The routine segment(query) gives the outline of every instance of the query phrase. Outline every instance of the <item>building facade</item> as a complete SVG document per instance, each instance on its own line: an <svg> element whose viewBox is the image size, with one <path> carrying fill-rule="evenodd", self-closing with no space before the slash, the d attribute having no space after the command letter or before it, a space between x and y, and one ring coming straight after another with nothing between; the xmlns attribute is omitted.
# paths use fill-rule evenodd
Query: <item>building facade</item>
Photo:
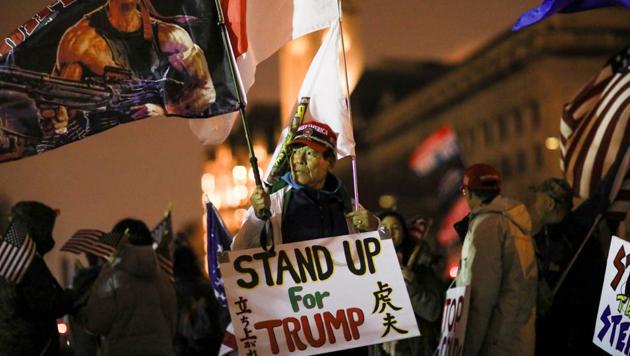
<svg viewBox="0 0 630 356"><path fill-rule="evenodd" d="M563 106L604 64L607 59L630 43L630 12L622 8L616 8L566 15L558 15L532 27L518 32L507 32L492 41L465 61L409 96L370 119L365 128L357 136L359 183L363 204L376 209L379 197L386 194L395 196L399 210L409 215L431 212L432 202L422 198L435 187L418 185L418 180L409 168L407 162L414 149L428 134L445 125L451 126L457 132L465 163L486 162L498 168L504 175L504 191L507 195L526 201L530 200L527 187L551 176L560 177L559 121Z"/></svg>

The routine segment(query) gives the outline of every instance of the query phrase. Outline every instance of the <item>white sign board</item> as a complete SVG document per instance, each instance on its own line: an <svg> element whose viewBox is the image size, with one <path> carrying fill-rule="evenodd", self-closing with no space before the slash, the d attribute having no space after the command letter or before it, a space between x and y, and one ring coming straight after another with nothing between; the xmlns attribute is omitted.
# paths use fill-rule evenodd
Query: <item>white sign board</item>
<svg viewBox="0 0 630 356"><path fill-rule="evenodd" d="M605 276L602 288L599 307L594 329L593 343L612 355L628 355L630 351L630 294L625 292L627 287L630 292L630 279L630 243L613 235L608 255Z"/></svg>
<svg viewBox="0 0 630 356"><path fill-rule="evenodd" d="M357 347L417 336L419 332L393 245L392 240L380 240L377 232L371 232L279 245L272 256L259 248L239 251L229 251L227 261L221 261L220 266L228 299L228 303L240 354L276 355L281 354L315 354Z"/></svg>
<svg viewBox="0 0 630 356"><path fill-rule="evenodd" d="M462 355L465 338L469 308L470 296L470 286L451 288L447 290L443 313L441 328L441 335L438 350L439 356L453 356Z"/></svg>

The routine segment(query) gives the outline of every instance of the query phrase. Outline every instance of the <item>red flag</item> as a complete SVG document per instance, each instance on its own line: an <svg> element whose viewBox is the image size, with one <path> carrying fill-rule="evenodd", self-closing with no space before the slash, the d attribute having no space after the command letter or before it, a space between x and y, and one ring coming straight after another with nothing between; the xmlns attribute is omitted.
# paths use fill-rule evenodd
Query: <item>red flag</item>
<svg viewBox="0 0 630 356"><path fill-rule="evenodd" d="M234 54L234 58L238 58L242 54L246 52L248 48L246 21L246 0L222 0L221 4L227 27L230 40Z"/></svg>

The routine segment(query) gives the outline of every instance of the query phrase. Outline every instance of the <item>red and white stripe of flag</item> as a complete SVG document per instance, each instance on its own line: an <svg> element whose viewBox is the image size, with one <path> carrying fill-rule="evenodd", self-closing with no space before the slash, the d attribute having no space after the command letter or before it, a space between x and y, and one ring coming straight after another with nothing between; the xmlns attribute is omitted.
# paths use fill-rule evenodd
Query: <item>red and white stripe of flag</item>
<svg viewBox="0 0 630 356"><path fill-rule="evenodd" d="M105 233L99 230L91 229L81 229L74 233L66 243L62 247L60 250L77 254L84 253L106 258L112 255L115 251L115 247L100 241L105 234Z"/></svg>
<svg viewBox="0 0 630 356"><path fill-rule="evenodd" d="M30 265L36 253L36 248L34 243L26 231L16 224L12 224L9 228L6 235L0 242L0 276L14 283L19 283Z"/></svg>
<svg viewBox="0 0 630 356"><path fill-rule="evenodd" d="M607 217L617 220L624 219L630 207L628 171L629 166L630 144L629 120L630 116L630 74L627 69L615 71L612 60L581 91L574 100L565 106L561 121L561 139L562 145L561 166L566 178L578 196L586 198L592 195L615 162L622 161L610 194L611 205Z"/></svg>
<svg viewBox="0 0 630 356"><path fill-rule="evenodd" d="M230 322L225 330L224 335L221 346L219 351L218 356L222 356L227 354L237 349L236 336L235 338L234 330L232 322Z"/></svg>

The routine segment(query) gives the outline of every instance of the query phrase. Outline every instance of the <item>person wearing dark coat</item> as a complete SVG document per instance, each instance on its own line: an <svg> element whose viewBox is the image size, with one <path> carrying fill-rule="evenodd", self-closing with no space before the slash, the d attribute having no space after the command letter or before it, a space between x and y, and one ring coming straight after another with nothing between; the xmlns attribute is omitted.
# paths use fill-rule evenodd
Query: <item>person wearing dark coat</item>
<svg viewBox="0 0 630 356"><path fill-rule="evenodd" d="M217 355L220 347L224 331L229 321L229 315L226 308L221 308L208 279L203 275L198 261L192 249L186 242L179 240L174 251L173 268L178 308L178 320L174 342L176 356L190 356Z"/></svg>
<svg viewBox="0 0 630 356"><path fill-rule="evenodd" d="M167 275L159 266L155 252L152 247L153 240L150 231L142 221L133 219L124 219L114 227L113 233L123 232L124 236L121 240L114 255L104 267L92 286L85 306L77 314L77 320L91 333L104 336L102 356L174 356L172 341L175 331L177 306L174 288Z"/></svg>
<svg viewBox="0 0 630 356"><path fill-rule="evenodd" d="M42 257L54 247L54 241L52 233L57 214L55 210L39 202L29 201L22 201L12 207L10 214L12 221L21 223L26 227L29 235L36 246L36 254L20 282L16 285L0 278L0 354L8 356L16 355L21 356L39 355L50 356L59 355L60 350L59 337L56 320L73 311L74 298L75 292L71 290L64 290L59 284L52 274Z"/></svg>
<svg viewBox="0 0 630 356"><path fill-rule="evenodd" d="M535 193L535 201L529 208L532 219L537 261L539 270L536 355L560 354L575 355L586 354L591 355L606 354L591 342L593 336L599 303L599 299L606 266L606 257L598 239L593 236L589 240L562 283L561 276L586 237L598 214L604 212L608 206L606 190L599 188L593 196L572 210L573 202L572 189L564 179L551 178L532 188ZM558 289L556 295L551 295L554 288Z"/></svg>
<svg viewBox="0 0 630 356"><path fill-rule="evenodd" d="M90 333L72 316L69 320L71 337L74 356L92 356L97 355L101 341L99 336ZM106 261L105 259L91 254L86 254L86 258L88 262L88 267L77 266L72 284L74 286L84 284L82 285L90 286L94 283ZM88 296L77 296L78 300Z"/></svg>

